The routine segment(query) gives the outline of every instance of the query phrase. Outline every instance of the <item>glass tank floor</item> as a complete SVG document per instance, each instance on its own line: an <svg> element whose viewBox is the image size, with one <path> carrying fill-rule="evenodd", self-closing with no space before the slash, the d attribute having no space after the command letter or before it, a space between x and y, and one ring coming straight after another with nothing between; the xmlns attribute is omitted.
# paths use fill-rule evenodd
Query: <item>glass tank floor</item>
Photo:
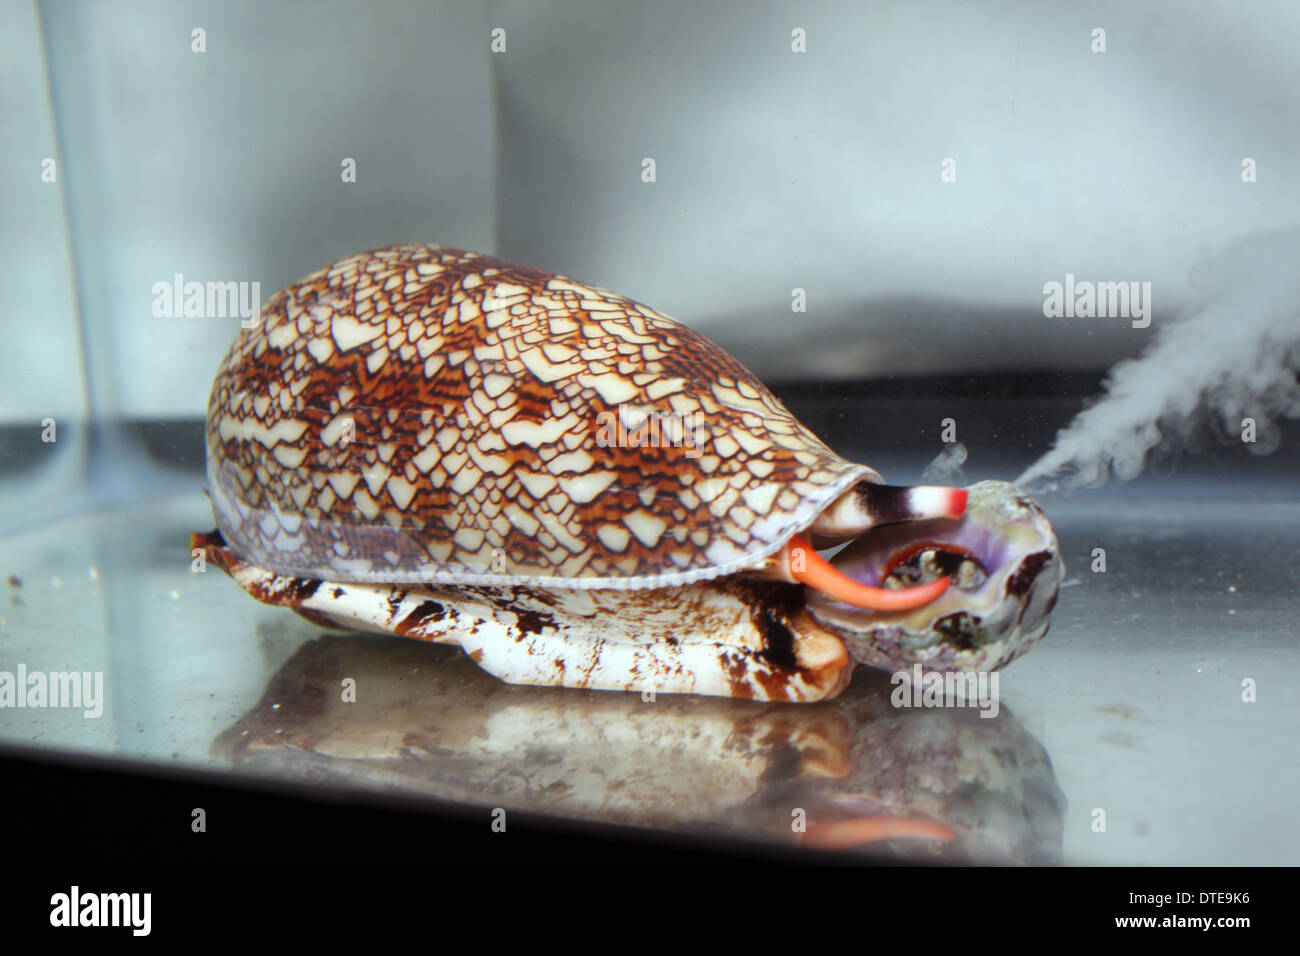
<svg viewBox="0 0 1300 956"><path fill-rule="evenodd" d="M845 694L825 704L797 705L508 686L482 672L457 649L404 639L323 630L284 609L258 605L221 573L192 573L187 533L213 527L206 499L198 492L82 514L0 539L0 671L102 673L102 714L91 718L83 708L0 708L0 739L6 743L206 766L232 772L402 790L470 803L676 830L731 833L793 843L814 838L828 824L886 813L944 821L957 835L951 844L906 838L871 847L909 858L1031 863L1294 864L1300 861L1300 836L1291 825L1300 779L1294 741L1300 736L1298 590L1300 506L1270 486L1211 493L1191 482L1166 481L1043 501L1061 539L1068 575L1046 639L1000 674L1000 712L992 719L966 708L896 709L887 675L861 669ZM356 703L340 700L343 678L356 679ZM1105 548L1106 572L1092 572L1095 548Z"/></svg>

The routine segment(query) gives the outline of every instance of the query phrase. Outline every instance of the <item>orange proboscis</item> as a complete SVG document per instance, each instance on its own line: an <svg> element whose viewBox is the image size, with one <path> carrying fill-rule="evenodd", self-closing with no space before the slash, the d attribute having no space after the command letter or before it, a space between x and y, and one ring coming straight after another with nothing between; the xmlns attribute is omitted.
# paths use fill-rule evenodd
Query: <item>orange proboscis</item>
<svg viewBox="0 0 1300 956"><path fill-rule="evenodd" d="M803 846L819 849L838 850L878 841L905 838L951 841L956 835L952 828L944 824L921 818L895 817L886 816L882 817L863 817L827 824L810 825L801 842Z"/></svg>
<svg viewBox="0 0 1300 956"><path fill-rule="evenodd" d="M819 555L803 535L794 535L788 546L789 573L794 580L820 591L840 601L869 610L886 611L910 610L933 601L946 591L950 582L946 577L930 582L902 589L892 590L861 584L849 578ZM795 569L800 557L804 566L800 569Z"/></svg>

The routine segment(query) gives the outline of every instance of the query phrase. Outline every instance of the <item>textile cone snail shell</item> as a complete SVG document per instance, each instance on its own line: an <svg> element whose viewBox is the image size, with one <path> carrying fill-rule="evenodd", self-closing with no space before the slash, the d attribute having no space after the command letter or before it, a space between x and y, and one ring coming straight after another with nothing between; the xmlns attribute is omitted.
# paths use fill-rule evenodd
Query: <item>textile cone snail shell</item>
<svg viewBox="0 0 1300 956"><path fill-rule="evenodd" d="M344 259L279 292L264 306L259 324L241 331L214 380L207 421L208 483L218 530L191 540L256 599L293 608L316 623L389 632L460 645L486 670L508 682L786 700L831 698L847 684L855 658L884 668L992 669L1008 663L1041 637L1064 570L1053 531L1036 505L1008 484L985 482L964 490L887 487L873 468L841 459L791 415L754 376L716 345L670 318L607 290L470 252L432 246L396 246ZM854 542L828 566L811 546L848 539Z"/></svg>

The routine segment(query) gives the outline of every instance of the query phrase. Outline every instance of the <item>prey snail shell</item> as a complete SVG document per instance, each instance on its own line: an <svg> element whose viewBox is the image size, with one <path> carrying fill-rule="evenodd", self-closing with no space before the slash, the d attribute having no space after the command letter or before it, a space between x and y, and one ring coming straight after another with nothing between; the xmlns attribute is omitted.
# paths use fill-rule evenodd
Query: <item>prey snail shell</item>
<svg viewBox="0 0 1300 956"><path fill-rule="evenodd" d="M796 700L831 697L845 686L855 659L902 668L918 661L958 670L1003 666L1043 635L1063 570L1052 530L1035 503L1001 482L974 487L967 517L965 491L885 486L872 468L843 460L794 418L753 375L720 348L679 323L624 297L556 275L463 251L433 246L397 246L344 259L276 293L255 327L241 331L214 381L207 424L208 481L219 531L192 541L257 599L293 607L315 621L459 644L490 672L510 682ZM943 577L891 592L882 572L890 558L862 549L885 529L904 529L898 548L923 539L945 554L944 541L979 564L978 587L962 590ZM818 557L803 536L817 543L854 539L855 575L845 575ZM651 423L660 427L657 442L634 441ZM886 634L887 654L875 648L876 633Z"/></svg>

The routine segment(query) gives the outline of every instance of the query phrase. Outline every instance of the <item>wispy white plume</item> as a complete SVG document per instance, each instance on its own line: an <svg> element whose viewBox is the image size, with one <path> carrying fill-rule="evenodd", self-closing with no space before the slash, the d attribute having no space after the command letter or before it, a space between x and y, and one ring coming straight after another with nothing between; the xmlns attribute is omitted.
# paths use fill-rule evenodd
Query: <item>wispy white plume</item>
<svg viewBox="0 0 1300 956"><path fill-rule="evenodd" d="M1104 382L1105 394L1058 434L1053 448L1018 477L1017 484L1036 492L1101 485L1111 478L1128 481L1143 472L1153 451L1175 449L1216 418L1224 434L1241 435L1245 417L1255 420L1257 440L1249 449L1264 455L1276 449L1281 438L1276 420L1300 416L1300 228L1254 235L1233 243L1224 254L1198 266L1190 277L1200 299L1193 311L1161 327L1155 340L1139 358L1118 363Z"/></svg>

